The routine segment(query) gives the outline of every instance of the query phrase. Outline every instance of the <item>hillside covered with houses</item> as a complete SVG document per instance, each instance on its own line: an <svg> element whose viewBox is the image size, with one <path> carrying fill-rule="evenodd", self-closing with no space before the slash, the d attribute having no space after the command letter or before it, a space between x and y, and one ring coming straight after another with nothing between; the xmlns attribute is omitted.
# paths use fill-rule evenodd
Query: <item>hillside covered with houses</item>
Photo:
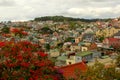
<svg viewBox="0 0 120 80"><path fill-rule="evenodd" d="M42 52L46 53L48 55L48 59L49 59L54 63L55 67L59 68L64 71L63 74L64 77L68 77L69 76L74 77L73 73L74 69L75 68L79 68L83 70L85 70L87 66L91 66L97 61L107 66L111 65L111 62L115 63L115 60L119 54L120 52L120 18L106 19L92 19L94 20L86 19L82 19L59 16L55 16L51 17L47 16L48 17L35 18L34 20L19 22L14 22L8 21L4 22L0 22L0 47L3 46L2 42L6 42L11 41L15 42L24 41L29 41L34 44L37 44ZM71 70L71 72L68 71Z"/></svg>

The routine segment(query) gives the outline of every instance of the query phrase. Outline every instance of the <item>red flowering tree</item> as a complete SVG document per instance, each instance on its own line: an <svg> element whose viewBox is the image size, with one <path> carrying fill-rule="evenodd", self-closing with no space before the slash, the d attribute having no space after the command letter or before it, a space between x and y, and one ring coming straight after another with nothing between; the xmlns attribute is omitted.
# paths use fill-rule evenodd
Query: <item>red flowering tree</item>
<svg viewBox="0 0 120 80"><path fill-rule="evenodd" d="M56 69L55 70L54 65L49 59L48 61L47 54L44 54L46 53L40 51L39 46L35 44L31 44L33 43L26 41L23 41L19 42L0 42L0 80L63 80L60 72Z"/></svg>
<svg viewBox="0 0 120 80"><path fill-rule="evenodd" d="M19 28L21 29L15 28L11 29L10 31L16 35L17 35L21 36L19 37L26 36L29 34L25 31L23 30L25 29Z"/></svg>

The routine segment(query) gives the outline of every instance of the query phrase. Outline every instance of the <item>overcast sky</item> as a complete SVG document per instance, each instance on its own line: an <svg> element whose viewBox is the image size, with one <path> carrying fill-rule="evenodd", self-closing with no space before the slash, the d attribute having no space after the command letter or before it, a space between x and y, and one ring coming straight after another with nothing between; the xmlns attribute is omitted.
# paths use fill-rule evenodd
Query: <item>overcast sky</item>
<svg viewBox="0 0 120 80"><path fill-rule="evenodd" d="M106 18L119 17L120 15L120 0L0 0L0 21L9 20L15 21L18 20L30 20L35 18L36 17L43 16L47 16L60 15L72 17L85 18L90 18L88 19L95 18Z"/></svg>

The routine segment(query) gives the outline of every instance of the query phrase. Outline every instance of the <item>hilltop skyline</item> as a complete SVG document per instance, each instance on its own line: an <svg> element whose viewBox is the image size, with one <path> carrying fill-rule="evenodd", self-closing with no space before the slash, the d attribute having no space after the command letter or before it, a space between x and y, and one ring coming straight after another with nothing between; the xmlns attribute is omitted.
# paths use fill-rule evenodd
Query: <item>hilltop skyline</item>
<svg viewBox="0 0 120 80"><path fill-rule="evenodd" d="M51 16L60 15L69 17L80 18L90 19L101 18L112 18L119 17L120 15L120 1L118 0L113 1L107 0L100 0L102 1L94 0L65 0L46 0L29 0L31 1L25 0L0 0L0 21L13 21L30 20L35 18L36 17L47 16Z"/></svg>

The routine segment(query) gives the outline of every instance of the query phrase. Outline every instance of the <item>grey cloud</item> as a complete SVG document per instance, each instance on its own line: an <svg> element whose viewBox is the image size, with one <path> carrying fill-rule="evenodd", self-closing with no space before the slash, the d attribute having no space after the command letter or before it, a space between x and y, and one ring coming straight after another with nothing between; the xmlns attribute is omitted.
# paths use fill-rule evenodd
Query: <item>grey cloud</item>
<svg viewBox="0 0 120 80"><path fill-rule="evenodd" d="M9 19L10 20L26 20L33 19L35 17L44 16L59 15L75 17L86 18L102 18L113 17L120 16L120 0L0 0L0 21Z"/></svg>
<svg viewBox="0 0 120 80"><path fill-rule="evenodd" d="M0 6L6 7L6 6L10 7L8 6L12 6L16 5L16 2L13 0L0 0Z"/></svg>

